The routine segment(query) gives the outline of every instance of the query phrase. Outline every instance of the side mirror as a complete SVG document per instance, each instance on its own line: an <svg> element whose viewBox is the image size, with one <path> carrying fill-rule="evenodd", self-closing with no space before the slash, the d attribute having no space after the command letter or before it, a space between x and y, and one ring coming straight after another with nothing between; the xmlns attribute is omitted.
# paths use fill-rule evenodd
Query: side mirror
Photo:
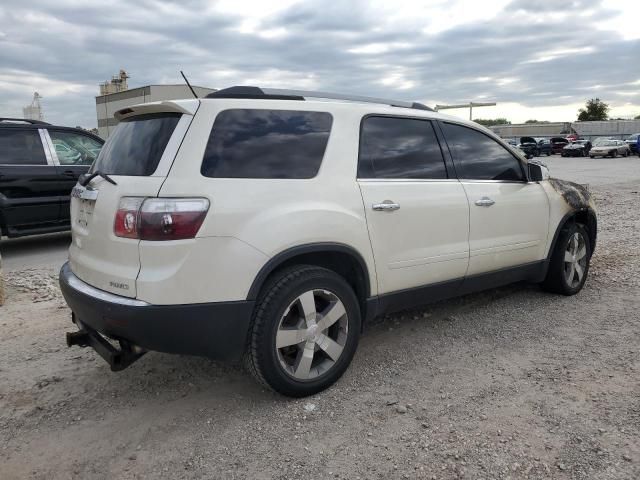
<svg viewBox="0 0 640 480"><path fill-rule="evenodd" d="M529 177L529 181L536 182L545 180L549 178L549 172L548 168L544 165L536 163L529 163L528 165Z"/></svg>
<svg viewBox="0 0 640 480"><path fill-rule="evenodd" d="M533 156L531 153L525 153L525 157L526 159L530 159L534 157Z"/></svg>

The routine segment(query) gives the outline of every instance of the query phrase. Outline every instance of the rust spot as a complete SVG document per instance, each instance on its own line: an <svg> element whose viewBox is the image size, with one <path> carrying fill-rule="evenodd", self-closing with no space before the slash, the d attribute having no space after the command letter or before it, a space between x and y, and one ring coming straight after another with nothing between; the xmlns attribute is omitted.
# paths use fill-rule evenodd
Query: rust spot
<svg viewBox="0 0 640 480"><path fill-rule="evenodd" d="M589 208L591 196L590 192L582 185L568 181L554 178L550 178L549 182L554 189L562 196L569 206L575 210L583 210Z"/></svg>

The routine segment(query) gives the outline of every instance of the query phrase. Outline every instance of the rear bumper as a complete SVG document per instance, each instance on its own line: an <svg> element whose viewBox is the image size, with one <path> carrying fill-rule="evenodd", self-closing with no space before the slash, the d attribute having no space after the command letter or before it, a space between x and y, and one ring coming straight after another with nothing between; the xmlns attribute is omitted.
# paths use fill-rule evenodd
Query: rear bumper
<svg viewBox="0 0 640 480"><path fill-rule="evenodd" d="M153 305L142 301L116 295L97 289L79 279L66 262L60 271L59 280L63 296L80 323L101 334L117 340L124 340L144 349L169 353L199 355L222 360L235 360L240 358L244 350L254 303L253 301L223 302L176 305Z"/></svg>

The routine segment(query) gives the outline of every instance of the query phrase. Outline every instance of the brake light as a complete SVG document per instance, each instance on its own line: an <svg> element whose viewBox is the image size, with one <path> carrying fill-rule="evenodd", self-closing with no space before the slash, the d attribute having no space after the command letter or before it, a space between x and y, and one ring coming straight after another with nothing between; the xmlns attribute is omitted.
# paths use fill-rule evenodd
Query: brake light
<svg viewBox="0 0 640 480"><path fill-rule="evenodd" d="M204 220L209 207L209 200L201 198L147 198L125 197L121 199L114 226L114 233L118 236L122 237L156 241L186 239L195 237Z"/></svg>
<svg viewBox="0 0 640 480"><path fill-rule="evenodd" d="M140 197L124 197L120 200L118 209L116 213L114 224L114 232L116 236L127 238L138 238L139 209L145 199Z"/></svg>

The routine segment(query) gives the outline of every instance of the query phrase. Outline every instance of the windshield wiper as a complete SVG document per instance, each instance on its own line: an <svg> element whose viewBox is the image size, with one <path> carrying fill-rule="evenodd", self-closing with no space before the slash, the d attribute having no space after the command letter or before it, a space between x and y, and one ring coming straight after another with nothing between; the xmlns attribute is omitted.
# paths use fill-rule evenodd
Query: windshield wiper
<svg viewBox="0 0 640 480"><path fill-rule="evenodd" d="M85 186L94 178L99 176L103 178L110 183L114 185L118 184L108 175L99 171L96 171L91 174L85 174L80 177L79 180L80 185Z"/></svg>

